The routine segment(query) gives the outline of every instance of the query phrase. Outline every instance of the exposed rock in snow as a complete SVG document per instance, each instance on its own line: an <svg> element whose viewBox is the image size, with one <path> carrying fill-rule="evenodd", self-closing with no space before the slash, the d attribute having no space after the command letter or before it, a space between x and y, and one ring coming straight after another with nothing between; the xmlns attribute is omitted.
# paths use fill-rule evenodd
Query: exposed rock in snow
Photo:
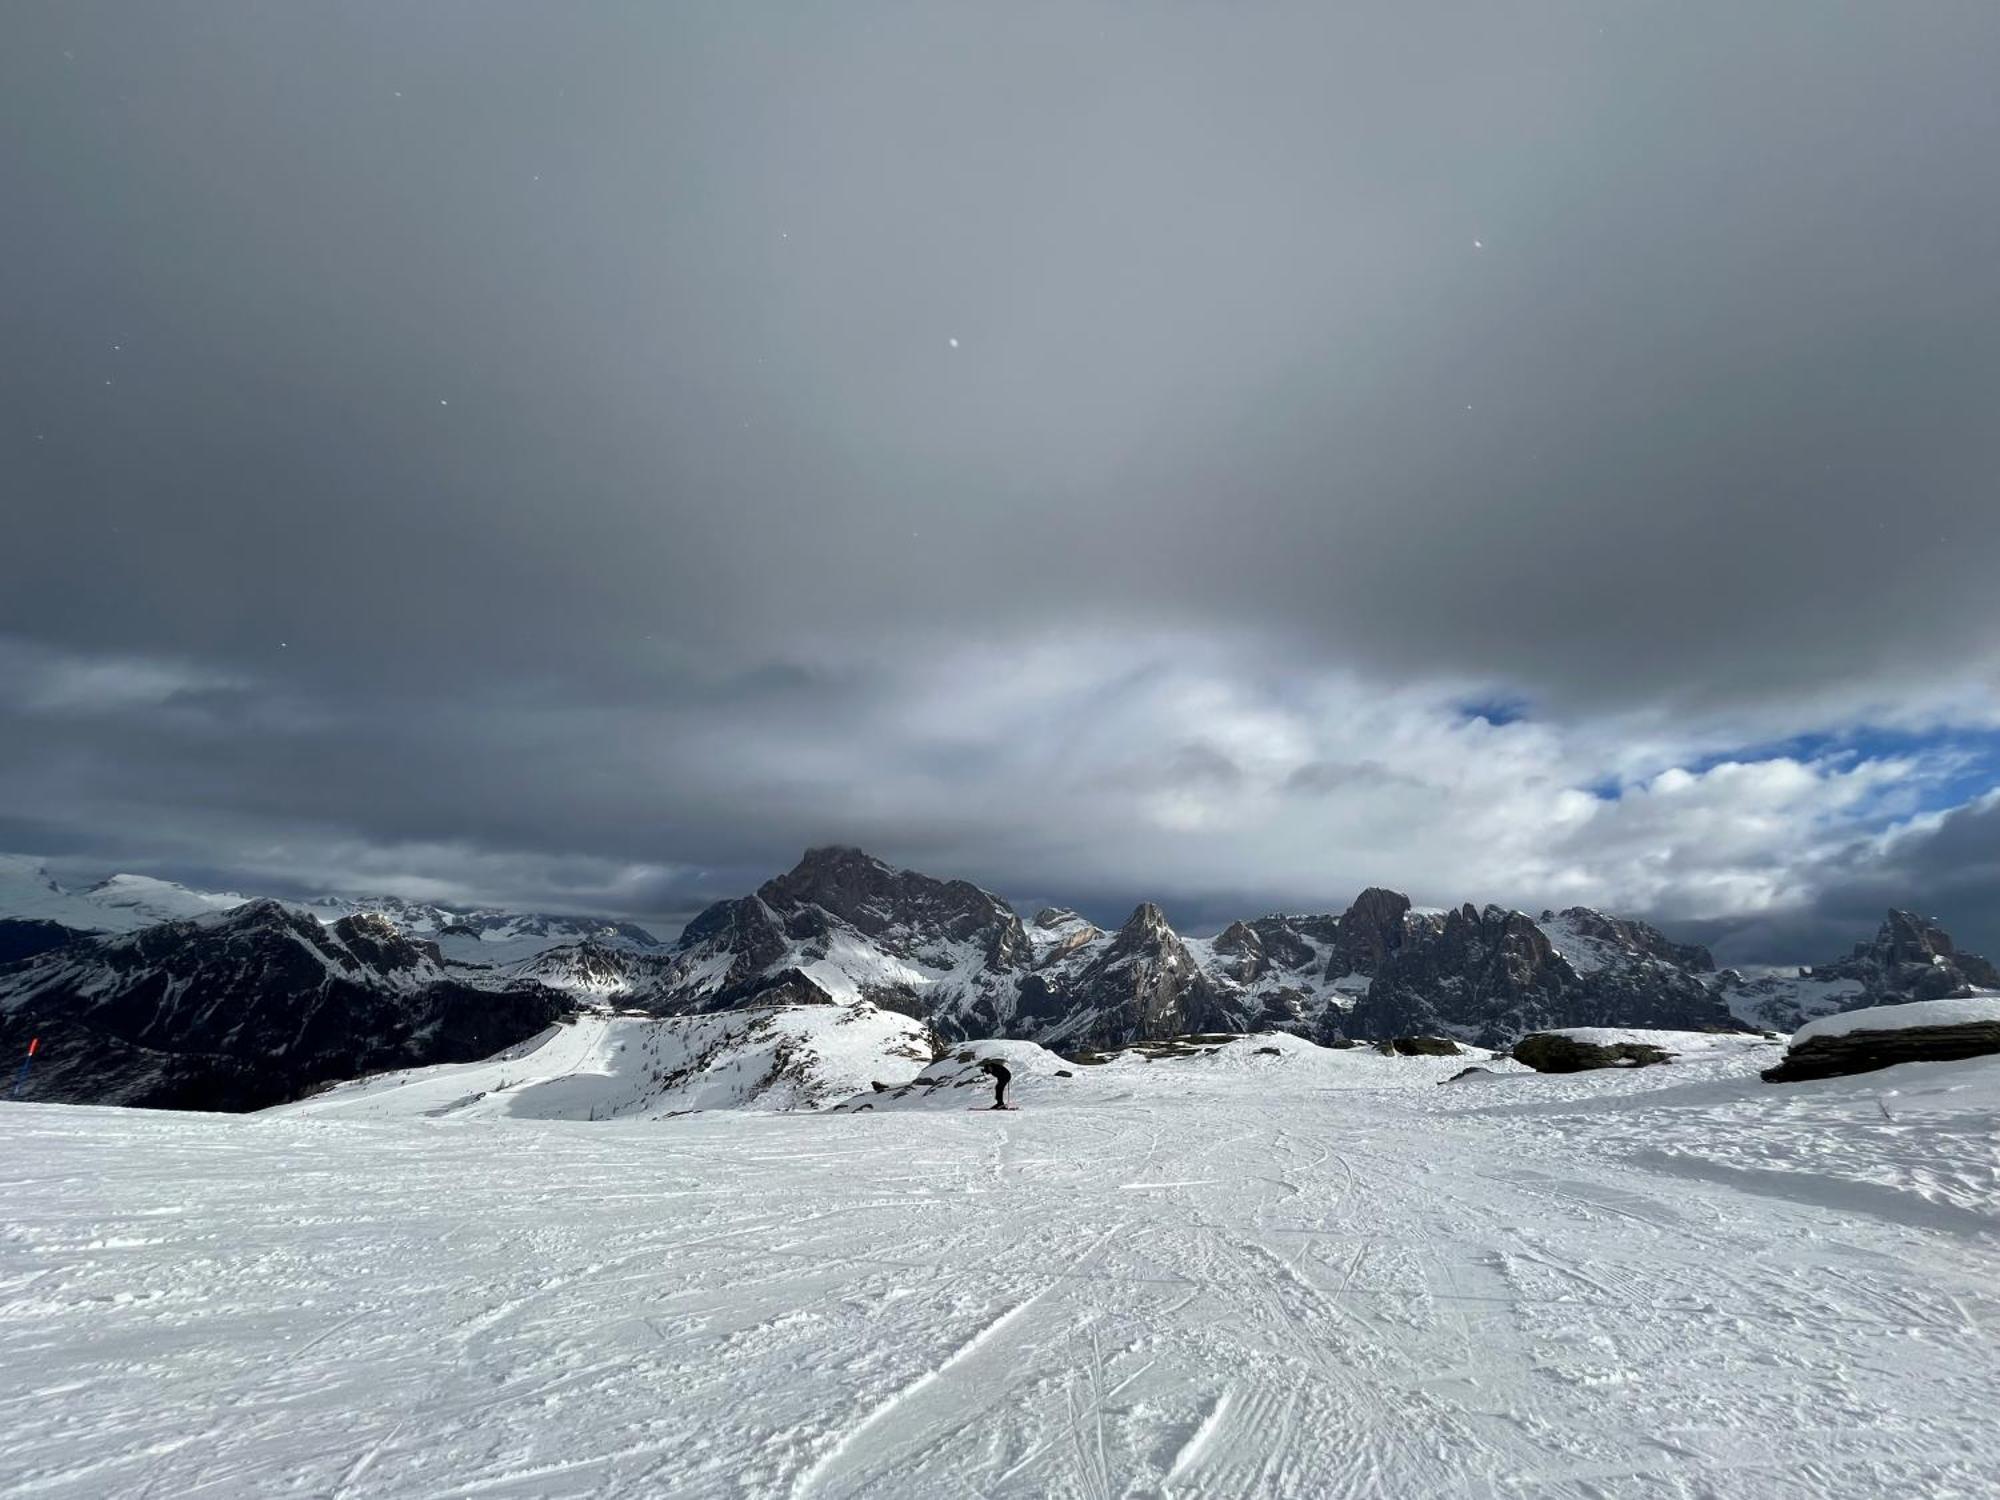
<svg viewBox="0 0 2000 1500"><path fill-rule="evenodd" d="M1869 1072L1903 1063L1956 1061L2000 1052L2000 993L1985 992L1944 999L1877 1007L1821 1018L1799 1029L1782 1061L1762 1075L1771 1082L1790 1082Z"/></svg>
<svg viewBox="0 0 2000 1500"><path fill-rule="evenodd" d="M1591 1041L1575 1033L1543 1032L1523 1037L1515 1044L1512 1054L1516 1060L1542 1073L1569 1073L1601 1068L1644 1066L1664 1063L1670 1060L1670 1054L1657 1044L1628 1040Z"/></svg>

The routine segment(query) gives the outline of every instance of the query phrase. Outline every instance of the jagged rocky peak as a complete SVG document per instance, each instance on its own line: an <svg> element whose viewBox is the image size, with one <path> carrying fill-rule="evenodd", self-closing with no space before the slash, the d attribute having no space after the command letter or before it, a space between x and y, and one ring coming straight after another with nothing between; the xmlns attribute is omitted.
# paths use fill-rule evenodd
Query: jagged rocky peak
<svg viewBox="0 0 2000 1500"><path fill-rule="evenodd" d="M1468 903L1447 915L1441 941L1463 953L1468 964L1489 963L1503 967L1510 981L1523 986L1542 982L1545 972L1553 970L1559 978L1575 979L1574 970L1556 951L1546 933L1524 913L1493 904L1478 909Z"/></svg>
<svg viewBox="0 0 2000 1500"><path fill-rule="evenodd" d="M1844 979L1859 981L1874 1003L1882 1003L1880 996L1891 995L1920 1000L1947 998L1977 988L2000 988L2000 970L1982 956L1958 950L1951 936L1934 920L1905 910L1891 909L1873 940L1856 945L1850 958L1809 970L1815 980Z"/></svg>
<svg viewBox="0 0 2000 1500"><path fill-rule="evenodd" d="M1223 929L1212 941L1210 950L1222 959L1222 967L1227 977L1241 984L1254 983L1268 968L1264 942L1256 927L1249 922L1238 920Z"/></svg>
<svg viewBox="0 0 2000 1500"><path fill-rule="evenodd" d="M1192 964L1187 951L1161 909L1152 902L1141 902L1113 937L1104 955L1105 961L1114 962L1136 955L1158 957L1169 963Z"/></svg>
<svg viewBox="0 0 2000 1500"><path fill-rule="evenodd" d="M1876 956L1887 966L1911 964L1958 969L1971 984L1982 987L2000 987L2000 972L1983 956L1959 951L1950 935L1933 919L1907 911L1891 909L1872 946ZM1857 954L1868 951L1869 945L1857 945Z"/></svg>
<svg viewBox="0 0 2000 1500"><path fill-rule="evenodd" d="M817 908L875 939L897 932L920 931L926 938L951 942L980 941L989 964L1000 969L1027 964L1032 950L1018 916L1002 899L965 880L944 881L889 865L850 845L809 848L797 866L761 886L757 895L775 912L790 918L809 906Z"/></svg>
<svg viewBox="0 0 2000 1500"><path fill-rule="evenodd" d="M1216 984L1201 970L1158 906L1142 902L1109 941L1092 949L1087 963L1053 971L1052 982L1038 973L1023 982L1018 1016L1032 1023L1054 1025L1048 1035L1071 1044L1099 1044L1162 1038L1226 1025Z"/></svg>
<svg viewBox="0 0 2000 1500"><path fill-rule="evenodd" d="M1411 901L1405 894L1373 886L1363 891L1339 919L1335 946L1325 973L1329 980L1349 974L1374 975L1389 955L1401 949L1410 931Z"/></svg>

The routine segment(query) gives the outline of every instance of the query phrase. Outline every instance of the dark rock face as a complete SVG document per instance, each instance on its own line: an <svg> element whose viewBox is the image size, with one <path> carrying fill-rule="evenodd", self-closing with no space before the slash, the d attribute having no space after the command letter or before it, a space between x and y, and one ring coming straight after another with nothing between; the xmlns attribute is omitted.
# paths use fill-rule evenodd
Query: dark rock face
<svg viewBox="0 0 2000 1500"><path fill-rule="evenodd" d="M549 949L515 965L508 971L517 978L549 985L554 988L610 995L654 987L668 971L667 960L659 954L593 940Z"/></svg>
<svg viewBox="0 0 2000 1500"><path fill-rule="evenodd" d="M1707 985L1691 971L1637 950L1626 960L1580 974L1554 947L1540 927L1523 913L1490 906L1479 911L1468 904L1448 914L1436 929L1406 929L1402 945L1386 954L1366 995L1340 1023L1350 1035L1392 1036L1411 1032L1442 1033L1496 1048L1526 1033L1557 1028L1616 1025L1679 1030L1731 1030L1737 1026Z"/></svg>
<svg viewBox="0 0 2000 1500"><path fill-rule="evenodd" d="M1814 1036L1792 1046L1779 1064L1761 1074L1769 1082L1794 1082L1870 1072L1907 1062L1960 1060L2000 1053L2000 1022L1972 1023L1887 1030L1861 1030L1838 1036Z"/></svg>
<svg viewBox="0 0 2000 1500"><path fill-rule="evenodd" d="M347 918L331 927L266 900L237 908L224 916L160 924L129 935L81 941L0 970L0 1045L42 1036L42 1053L26 1096L42 1100L242 1111L284 1101L323 1082L390 1068L479 1059L531 1035L570 1011L564 998L536 984L483 989L450 976L431 945L412 942L381 918Z"/></svg>
<svg viewBox="0 0 2000 1500"><path fill-rule="evenodd" d="M1025 985L1017 1018L1036 1020L1049 1016L1060 1018L1057 1026L1040 1031L1043 1039L1050 1044L1107 1046L1165 1039L1189 1033L1238 1029L1240 1018L1225 1011L1221 996L1155 905L1142 903L1102 951L1071 972L1035 977L1034 1014L1029 1016L1029 987Z"/></svg>
<svg viewBox="0 0 2000 1500"><path fill-rule="evenodd" d="M1515 1059L1539 1072L1566 1073L1612 1067L1647 1066L1669 1062L1671 1055L1659 1047L1637 1043L1592 1044L1556 1033L1537 1033L1522 1038L1512 1049Z"/></svg>
<svg viewBox="0 0 2000 1500"><path fill-rule="evenodd" d="M1376 976L1414 933L1429 927L1431 923L1410 917L1411 904L1408 896L1381 888L1365 889L1337 921L1334 952L1323 976L1330 980L1349 973Z"/></svg>
<svg viewBox="0 0 2000 1500"><path fill-rule="evenodd" d="M1810 969L1809 977L1816 979L1850 979L1862 982L1866 1006L1961 996L1976 988L2000 988L2000 970L1982 956L1958 951L1949 934L1932 920L1906 911L1891 909L1873 941L1857 944L1848 958Z"/></svg>
<svg viewBox="0 0 2000 1500"><path fill-rule="evenodd" d="M1399 946L1384 954L1366 998L1357 1004L1347 1023L1351 1032L1380 1036L1447 1031L1490 1045L1545 1023L1539 1018L1560 1012L1564 998L1579 987L1581 980L1527 916L1490 906L1480 912L1468 905L1448 914L1436 936Z"/></svg>
<svg viewBox="0 0 2000 1500"><path fill-rule="evenodd" d="M12 963L50 951L93 934L52 921L36 919L0 918L0 965Z"/></svg>

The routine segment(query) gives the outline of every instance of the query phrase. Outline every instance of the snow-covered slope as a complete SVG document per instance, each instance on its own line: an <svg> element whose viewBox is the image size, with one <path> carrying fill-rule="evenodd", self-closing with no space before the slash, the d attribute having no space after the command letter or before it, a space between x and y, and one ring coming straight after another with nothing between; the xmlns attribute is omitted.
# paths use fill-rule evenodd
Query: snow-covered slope
<svg viewBox="0 0 2000 1500"><path fill-rule="evenodd" d="M1752 1047L1630 1072L1497 1076L1440 1088L1424 1059L1316 1058L1283 1041L1054 1078L1015 1114L945 1108L802 1114L717 1110L661 1122L178 1114L0 1105L8 1188L0 1328L0 1494L67 1500L107 1495L674 1496L678 1500L913 1500L917 1497L1688 1497L1801 1500L2000 1494L2000 1062L1934 1064L1787 1088L1757 1082ZM1333 1069L1373 1070L1373 1085L1326 1088Z"/></svg>
<svg viewBox="0 0 2000 1500"><path fill-rule="evenodd" d="M898 1086L931 1058L925 1029L909 1018L858 1001L847 1006L767 1007L672 1019L588 1014L487 1061L388 1073L337 1086L276 1112L322 1117L491 1119L499 1117L599 1121L660 1117L707 1109L813 1110L881 1083Z"/></svg>
<svg viewBox="0 0 2000 1500"><path fill-rule="evenodd" d="M1181 1042L1124 1049L1099 1062L1075 1062L1029 1041L985 1040L956 1045L901 1087L856 1096L837 1107L846 1112L990 1108L995 1083L981 1065L993 1059L1009 1069L1008 1101L1025 1110L1051 1104L1074 1107L1110 1106L1159 1089L1316 1091L1399 1088L1444 1082L1472 1066L1496 1075L1530 1073L1523 1065L1470 1046L1451 1056L1389 1056L1370 1048L1326 1048L1281 1031L1191 1038Z"/></svg>

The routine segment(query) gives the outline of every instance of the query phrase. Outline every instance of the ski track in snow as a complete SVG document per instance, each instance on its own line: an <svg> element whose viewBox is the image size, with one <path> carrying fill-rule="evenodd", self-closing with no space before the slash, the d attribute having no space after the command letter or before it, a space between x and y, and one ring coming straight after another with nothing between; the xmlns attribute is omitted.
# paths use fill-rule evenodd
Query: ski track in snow
<svg viewBox="0 0 2000 1500"><path fill-rule="evenodd" d="M1053 1083L1015 1113L699 1114L661 1122L196 1116L20 1105L3 1109L8 1216L0 1235L0 1497L196 1496L479 1497L929 1497L1978 1495L2000 1492L2000 1060L1914 1067L1816 1085L1763 1086L1747 1053L1632 1073L1409 1086L1336 1088L1291 1058L1258 1072L1167 1061Z"/></svg>

